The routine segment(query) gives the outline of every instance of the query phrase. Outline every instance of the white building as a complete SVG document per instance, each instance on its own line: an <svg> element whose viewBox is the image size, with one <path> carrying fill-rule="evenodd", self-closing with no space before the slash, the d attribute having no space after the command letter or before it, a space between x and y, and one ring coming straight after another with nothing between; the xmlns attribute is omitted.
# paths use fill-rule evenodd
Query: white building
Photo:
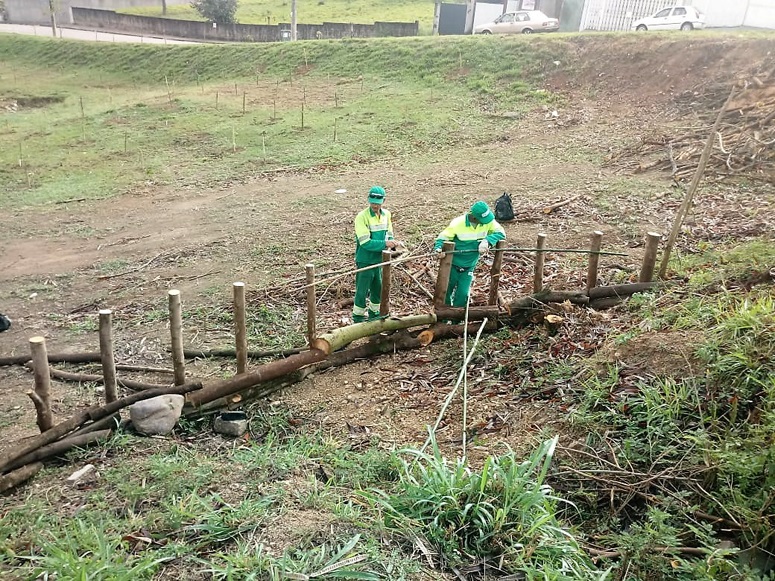
<svg viewBox="0 0 775 581"><path fill-rule="evenodd" d="M667 6L680 5L694 6L706 15L706 27L740 27L740 26L775 29L775 0L585 0L579 30L599 30L603 31L628 30L634 20L650 15Z"/></svg>

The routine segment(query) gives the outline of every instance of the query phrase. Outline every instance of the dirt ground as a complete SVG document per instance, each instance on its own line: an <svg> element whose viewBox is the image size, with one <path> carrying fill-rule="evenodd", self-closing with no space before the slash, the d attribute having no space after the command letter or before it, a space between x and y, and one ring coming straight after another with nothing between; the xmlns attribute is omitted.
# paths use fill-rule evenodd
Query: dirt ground
<svg viewBox="0 0 775 581"><path fill-rule="evenodd" d="M509 242L530 248L538 232L546 232L552 247L584 248L593 229L603 231L605 249L627 252L627 256L601 259L601 278L608 282L617 273L637 272L646 231L667 233L684 191L661 174L626 176L601 168L601 161L615 148L657 129L697 122L696 105L681 105L686 91L702 92L721 80L772 62L764 48L757 54L739 54L731 47L725 67L711 67L716 52L677 50L669 62L620 59L602 77L593 61L576 77L552 77L547 85L566 96L555 117L541 107L516 124L509 139L481 146L463 146L438 160L420 156L388 160L345 170L257 175L243 183L185 192L147 185L121 197L6 211L0 236L0 310L13 320L13 329L0 335L0 355L25 354L29 337L43 334L51 352L96 350L95 320L98 308L115 309L117 350L121 361L170 366L165 350L169 334L163 319L148 314L166 308L166 290L180 288L186 308L229 301L231 282L243 279L253 290L301 273L310 260L325 268L348 264L352 254L352 218L365 204L365 193L375 182L386 186L397 233L411 247L429 243L450 219L481 198L492 203L505 190L513 195L519 220L505 225ZM411 370L438 360L445 346L361 363L317 375L273 397L299 416L355 441L377 435L386 443L420 442L455 380L456 369L449 369L426 385ZM695 241L724 239L741 231L751 236L773 233L774 197L771 185L715 185L706 186L688 220ZM513 394L480 388L473 369L470 418L483 435L473 446L483 446L489 432L517 446L550 424L562 411L545 404L515 401ZM35 434L34 410L24 392L31 387L31 374L18 367L0 367L0 442ZM54 382L55 415L60 420L99 396L97 389ZM227 327L185 327L186 346L225 346L231 339ZM562 258L554 288L579 288L586 269L583 257ZM192 377L220 376L231 366L195 363L187 369ZM550 214L541 212L545 205L579 195L578 199ZM529 276L518 287L503 290L517 296L529 290ZM654 83L645 82L644 70L653 71ZM347 308L329 317L348 317Z"/></svg>

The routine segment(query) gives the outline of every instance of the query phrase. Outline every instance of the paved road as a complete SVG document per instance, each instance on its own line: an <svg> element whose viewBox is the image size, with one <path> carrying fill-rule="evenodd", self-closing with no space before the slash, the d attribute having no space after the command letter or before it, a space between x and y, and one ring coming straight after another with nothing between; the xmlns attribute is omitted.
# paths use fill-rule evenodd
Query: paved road
<svg viewBox="0 0 775 581"><path fill-rule="evenodd" d="M167 44L196 44L196 42L158 38L100 32L67 28L57 28L57 36L64 38L90 41L109 42L121 42ZM52 37L52 31L50 26L42 26L11 24L0 24L0 33L21 34L48 37Z"/></svg>

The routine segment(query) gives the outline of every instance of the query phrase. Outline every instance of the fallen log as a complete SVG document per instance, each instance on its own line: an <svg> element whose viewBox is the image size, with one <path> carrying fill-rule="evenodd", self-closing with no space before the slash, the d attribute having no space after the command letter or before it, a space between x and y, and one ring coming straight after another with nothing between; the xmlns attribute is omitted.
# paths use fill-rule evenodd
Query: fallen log
<svg viewBox="0 0 775 581"><path fill-rule="evenodd" d="M95 422L139 401L166 394L179 394L183 395L192 391L201 389L203 385L199 382L177 386L143 391L135 393L103 406L92 406L68 419L55 425L47 431L25 440L18 442L16 446L0 455L0 472L7 472L7 466L19 458L59 439L90 421Z"/></svg>
<svg viewBox="0 0 775 581"><path fill-rule="evenodd" d="M226 358L236 358L236 349L224 348L226 349L200 350L184 350L184 357L187 359ZM275 356L281 356L283 357L298 354L308 349L304 347L287 349L259 351L247 351L248 358L257 359Z"/></svg>
<svg viewBox="0 0 775 581"><path fill-rule="evenodd" d="M362 323L358 323L337 329L329 333L320 336L314 340L312 347L327 355L351 343L355 340L385 332L393 331L432 324L436 322L436 315L432 314L414 315L402 317L393 317Z"/></svg>
<svg viewBox="0 0 775 581"><path fill-rule="evenodd" d="M304 366L321 361L326 358L327 353L319 349L312 349L308 351L262 365L247 373L237 375L232 378L215 382L187 396L187 403L195 407L233 394L267 381L275 379L294 371Z"/></svg>
<svg viewBox="0 0 775 581"><path fill-rule="evenodd" d="M40 461L32 464L29 464L4 476L0 476L0 493L4 492L21 484L36 474L42 469L43 465Z"/></svg>
<svg viewBox="0 0 775 581"><path fill-rule="evenodd" d="M573 304L580 305L587 305L590 299L584 291L553 291L546 289L532 295L515 300L508 304L508 309L511 313L516 314L520 311L537 309L548 303L561 303L567 301Z"/></svg>
<svg viewBox="0 0 775 581"><path fill-rule="evenodd" d="M73 449L73 448L85 446L108 437L112 430L108 429L85 433L76 436L72 436L41 447L23 456L8 464L5 470L14 470L32 463L41 461L45 459L60 455Z"/></svg>
<svg viewBox="0 0 775 581"><path fill-rule="evenodd" d="M500 314L498 306L484 306L480 307L469 307L468 312L468 321L480 321L486 318L490 320L497 319ZM466 308L452 307L443 306L445 307L436 308L435 312L438 320L465 321L466 312Z"/></svg>
<svg viewBox="0 0 775 581"><path fill-rule="evenodd" d="M230 395L207 403L198 408L186 408L183 415L206 414L223 408L234 409L250 401L266 397L289 386L300 382L315 373L378 355L394 353L400 351L428 346L432 341L455 337L463 337L464 325L437 324L415 335L411 334L407 331L400 331L390 335L380 336L375 340L356 347L335 352L323 361L300 368L276 380L260 384L239 393ZM494 332L497 328L497 320L488 320L485 329ZM476 334L481 323L471 323L468 329L468 334Z"/></svg>
<svg viewBox="0 0 775 581"><path fill-rule="evenodd" d="M91 374L77 373L60 370L50 367L49 369L51 378L72 382L83 383L89 382L92 383L104 383L104 379L103 375ZM130 389L140 391L150 389L163 389L172 385L170 384L156 384L140 382L121 378L116 378L118 385ZM31 367L25 363L25 367Z"/></svg>
<svg viewBox="0 0 775 581"><path fill-rule="evenodd" d="M101 362L101 352L86 352L84 353L70 353L48 354L48 359L49 363L86 363ZM33 359L30 355L20 355L18 356L0 357L0 366L18 365L22 365Z"/></svg>
<svg viewBox="0 0 775 581"><path fill-rule="evenodd" d="M624 302L628 297L620 296L622 297L616 296L618 297L604 297L597 299L591 300L588 306L592 309L596 310L600 310L610 308L618 305Z"/></svg>
<svg viewBox="0 0 775 581"><path fill-rule="evenodd" d="M662 283L656 282L643 282L641 283L636 283L596 287L589 290L589 299L595 299L607 297L622 297L652 289Z"/></svg>
<svg viewBox="0 0 775 581"><path fill-rule="evenodd" d="M557 209L573 202L577 200L583 196L580 194L567 199L558 202L547 206L543 208L543 214L549 214L553 212L553 211Z"/></svg>

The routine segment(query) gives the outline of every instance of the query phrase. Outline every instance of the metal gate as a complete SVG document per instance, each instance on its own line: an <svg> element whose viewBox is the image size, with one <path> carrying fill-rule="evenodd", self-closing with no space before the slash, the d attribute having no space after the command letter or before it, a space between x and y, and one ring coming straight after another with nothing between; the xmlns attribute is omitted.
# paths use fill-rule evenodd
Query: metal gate
<svg viewBox="0 0 775 581"><path fill-rule="evenodd" d="M466 5L462 4L442 3L440 9L438 35L460 35L464 34L466 21Z"/></svg>
<svg viewBox="0 0 775 581"><path fill-rule="evenodd" d="M691 5L691 1L677 2L669 0L586 0L579 30L616 31L629 30L632 23L636 20L652 14L663 8L676 4Z"/></svg>

